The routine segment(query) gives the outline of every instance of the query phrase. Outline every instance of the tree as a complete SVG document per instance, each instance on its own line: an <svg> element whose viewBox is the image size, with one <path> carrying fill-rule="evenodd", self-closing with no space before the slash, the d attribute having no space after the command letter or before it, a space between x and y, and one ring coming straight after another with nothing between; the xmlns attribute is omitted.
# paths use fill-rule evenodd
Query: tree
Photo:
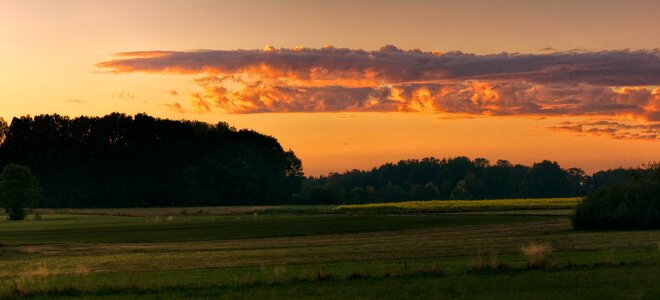
<svg viewBox="0 0 660 300"><path fill-rule="evenodd" d="M560 167L557 162L553 162L545 160L539 163L534 163L531 169L525 174L520 187L521 192L524 197L538 198L543 197L565 197L572 196L571 189L571 184L568 180L567 172Z"/></svg>
<svg viewBox="0 0 660 300"><path fill-rule="evenodd" d="M481 199L486 198L487 194L487 188L481 179L477 178L477 176L473 173L468 173L463 179L458 182L456 187L452 191L450 198L453 199Z"/></svg>
<svg viewBox="0 0 660 300"><path fill-rule="evenodd" d="M38 184L29 167L13 164L9 164L5 166L0 174L0 206L4 207L7 215L10 220L24 220L28 208L33 208L38 205L41 198L41 191Z"/></svg>

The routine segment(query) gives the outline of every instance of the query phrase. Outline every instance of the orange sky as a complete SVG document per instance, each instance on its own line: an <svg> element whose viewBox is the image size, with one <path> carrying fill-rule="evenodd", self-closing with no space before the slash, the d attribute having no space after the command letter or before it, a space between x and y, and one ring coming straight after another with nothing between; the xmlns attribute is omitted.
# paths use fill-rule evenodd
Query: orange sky
<svg viewBox="0 0 660 300"><path fill-rule="evenodd" d="M368 168L388 161L429 156L444 157L462 155L527 163L544 159L556 160L566 167L581 167L589 171L619 166L633 166L660 158L660 140L623 137L621 132L658 132L656 114L660 99L653 67L659 63L651 56L649 74L635 79L600 77L586 79L570 96L580 103L564 110L552 101L553 114L542 114L510 104L512 95L542 95L543 106L568 90L565 84L534 77L502 82L503 78L478 79L476 83L493 85L492 89L502 95L497 105L486 106L489 95L481 95L479 107L458 108L433 85L423 87L436 97L426 111L420 97L407 96L397 110L382 105L384 112L362 112L366 106L336 107L339 112L328 112L328 99L314 101L315 112L303 112L296 106L282 104L282 92L255 107L271 113L230 114L229 105L246 104L232 100L219 105L217 95L207 95L209 88L218 88L218 83L202 85L198 79L214 75L201 73L178 74L162 71L112 74L96 65L118 58L112 54L133 51L210 49L228 51L261 49L270 44L277 49L304 46L315 51L327 44L346 49L374 51L391 44L404 50L419 49L424 53L459 51L481 55L504 52L540 55L575 49L590 55L605 50L649 50L660 47L659 1L548 1L544 3L528 1L375 1L288 1L272 2L238 1L0 1L0 116L6 119L25 114L56 113L67 115L99 115L117 111L131 114L142 112L167 118L225 121L239 128L251 128L277 137L286 148L291 148L301 157L307 174L313 175L355 168ZM382 70L368 84L369 72L358 76L336 75L339 70L316 68L313 79L282 82L283 76L265 76L266 69L255 69L245 73L245 65L240 73L259 77L259 82L267 82L260 91L293 87L316 91L312 87L342 85L341 95L353 95L346 87L386 88L388 101L395 97L397 71ZM452 80L451 93L458 95L467 86L462 79L431 74L433 79ZM606 110L602 105L603 97L635 109ZM256 80L228 83L229 89L245 84L254 97ZM195 107L197 94L211 104L208 111ZM619 130L617 139L607 132L615 127ZM329 93L325 90L312 94L322 98ZM394 67L402 58L395 56L392 60ZM295 91L298 100L308 96ZM184 112L171 108L177 102ZM412 96L425 90L413 89ZM418 78L405 78L407 84ZM623 51L624 59L633 54Z"/></svg>

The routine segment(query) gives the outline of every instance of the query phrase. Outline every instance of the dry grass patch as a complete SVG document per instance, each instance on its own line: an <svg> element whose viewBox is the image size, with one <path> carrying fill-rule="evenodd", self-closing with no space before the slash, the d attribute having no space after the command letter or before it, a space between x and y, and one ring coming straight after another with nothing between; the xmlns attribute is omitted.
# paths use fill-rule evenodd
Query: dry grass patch
<svg viewBox="0 0 660 300"><path fill-rule="evenodd" d="M527 265L530 268L543 268L546 264L546 256L552 253L552 247L548 244L541 244L531 243L531 244L521 247L522 254L526 257L528 262Z"/></svg>

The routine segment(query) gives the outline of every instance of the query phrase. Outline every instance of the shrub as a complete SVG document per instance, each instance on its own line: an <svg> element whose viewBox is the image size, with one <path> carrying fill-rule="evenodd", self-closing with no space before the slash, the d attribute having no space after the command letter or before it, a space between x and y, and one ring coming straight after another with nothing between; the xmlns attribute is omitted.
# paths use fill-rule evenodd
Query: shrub
<svg viewBox="0 0 660 300"><path fill-rule="evenodd" d="M607 188L603 188L589 195L577 207L572 222L574 229L639 229L660 228L660 164L654 164L642 173L633 175L629 180L621 184Z"/></svg>

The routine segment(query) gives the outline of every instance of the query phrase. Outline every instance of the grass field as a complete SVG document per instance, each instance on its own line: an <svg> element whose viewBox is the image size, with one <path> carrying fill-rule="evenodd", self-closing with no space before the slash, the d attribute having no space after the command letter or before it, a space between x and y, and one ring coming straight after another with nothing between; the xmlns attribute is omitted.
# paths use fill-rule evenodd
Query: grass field
<svg viewBox="0 0 660 300"><path fill-rule="evenodd" d="M498 206L500 210L487 207L480 210L470 208L468 212L432 213L424 209L393 213L378 209L363 210L325 207L273 207L229 213L221 212L175 214L176 210L112 211L96 210L83 215L81 211L42 211L41 219L18 222L0 221L0 297L108 299L139 298L155 299L186 298L319 298L323 299L354 298L390 299L413 298L485 298L494 299L529 298L551 299L564 298L660 298L660 231L572 231L565 207L550 206L535 210ZM525 255L521 248L537 250Z"/></svg>

